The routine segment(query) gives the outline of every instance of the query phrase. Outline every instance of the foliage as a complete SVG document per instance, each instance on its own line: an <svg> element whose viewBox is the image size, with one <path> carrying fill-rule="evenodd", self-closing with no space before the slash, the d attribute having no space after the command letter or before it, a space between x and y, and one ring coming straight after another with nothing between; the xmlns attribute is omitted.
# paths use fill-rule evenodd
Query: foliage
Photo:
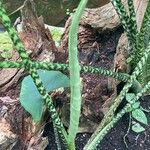
<svg viewBox="0 0 150 150"><path fill-rule="evenodd" d="M145 131L145 128L143 127L137 122L132 121L132 128L131 128L134 132L139 133Z"/></svg>
<svg viewBox="0 0 150 150"><path fill-rule="evenodd" d="M57 133L65 145L67 150L68 149L74 150L75 148L74 140L77 132L79 121L81 105L80 77L80 70L85 73L87 72L105 75L105 76L109 76L125 81L126 83L119 95L117 97L97 129L88 142L84 148L86 150L91 150L96 148L96 147L108 132L122 116L126 113L130 113L135 122L132 121L132 128L135 132L139 132L144 131L144 127L141 124L147 125L147 119L145 114L143 110L140 106L139 98L150 89L150 82L148 77L145 83L142 80L142 90L139 81L139 76L147 74L143 70L149 67L145 67L149 57L148 55L150 52L150 44L149 37L145 37L146 31L147 33L150 17L150 0L148 4L140 31L137 30L134 8L133 4L133 0L128 0L129 13L127 13L125 8L120 0L111 0L111 1L119 16L128 38L130 55L129 53L128 63L131 65L131 74L121 74L108 70L101 68L95 68L84 66L79 66L77 54L77 30L80 18L83 11L88 0L81 0L81 1L73 17L72 22L70 29L69 36L69 66L66 64L58 64L38 62L32 62L26 52L20 40L15 31L12 27L9 19L3 7L0 5L0 17L4 25L16 48L22 59L21 63L17 62L9 62L5 61L0 64L0 67L5 68L15 67L20 68L24 68L31 74L30 80L33 79L33 81L27 81L28 84L32 84L30 88L36 87L42 98L44 104L48 109L50 113L52 120L56 135ZM69 133L66 132L56 110L54 106L51 98L47 92L46 85L43 83L45 82L37 71L40 68L45 69L64 70L68 70L70 74L70 87L71 91L70 112L70 120ZM115 111L126 96L127 103L121 111L115 115ZM133 87L133 93L128 93L129 88ZM57 86L61 82L57 79L53 79L57 81ZM50 85L55 85L52 81ZM146 45L144 42L146 38ZM24 81L28 79L28 76ZM43 75L44 79L46 77ZM27 83L22 83L25 85ZM29 108L29 105L26 107Z"/></svg>
<svg viewBox="0 0 150 150"><path fill-rule="evenodd" d="M127 103L128 101L131 105L132 103L132 106L130 110L127 110L131 113L132 121L133 119L132 124L132 125L131 129L136 132L138 133L144 131L145 129L140 123L147 125L148 125L147 118L142 108L141 106L140 108L140 103L139 101L135 102L134 99L135 101L135 94L133 93L128 93L127 95L126 93L126 97Z"/></svg>
<svg viewBox="0 0 150 150"><path fill-rule="evenodd" d="M117 0L113 0L111 1L120 17L126 33L127 33L127 38L128 36L130 54L129 57L130 57L131 73L132 73L129 80L115 100L113 105L110 108L108 112L104 117L104 118L100 124L97 129L92 136L85 147L86 150L89 146L90 147L95 150L95 146L103 139L99 137L107 133L109 129L113 127L113 124L115 124L117 119L121 119L120 118L123 114L127 112L130 107L127 110L126 108L128 105L124 107L117 117L114 116L114 113L116 109L122 101L127 93L129 89L135 81L137 77L141 74L141 72L145 65L148 58L148 54L150 53L150 42L148 45L146 49L144 49L142 45L143 41L139 42L136 42L136 39L143 39L136 32L137 29L135 29L136 25L133 24L135 19L135 15L133 10L132 12L130 8L129 11L130 16L128 16L128 14L124 8L124 7L121 1ZM147 84L146 84L142 90L138 92L135 99L138 100L140 96L142 96L143 93L150 89L149 83ZM145 11L145 15L146 14L144 18L148 18L146 20L150 17L148 17L150 14L148 8L146 13ZM130 6L128 7L133 7L133 3L128 2L128 3ZM142 47L142 55L140 54L141 50L139 50L139 47ZM142 29L146 29L142 26ZM144 33L141 31L140 29L140 33ZM108 127L106 129L105 127L107 126L108 124ZM147 2L150 3L150 1ZM98 136L99 138L99 139L97 138ZM140 61L137 60L139 59Z"/></svg>
<svg viewBox="0 0 150 150"><path fill-rule="evenodd" d="M26 77L25 77L22 82L21 90L20 95L20 101L22 106L32 115L33 119L35 122L39 122L41 118L43 110L43 105L42 98L37 89L33 81L31 76L30 75ZM46 88L47 92L49 92L61 87L69 87L69 78L60 72L58 71L48 71L38 70L38 74L41 79L43 83L45 88Z"/></svg>
<svg viewBox="0 0 150 150"><path fill-rule="evenodd" d="M69 62L70 80L71 97L70 102L70 121L69 128L68 132L69 132L68 138L70 150L75 148L75 138L78 131L79 121L81 110L81 95L80 76L80 68L78 58L78 52L77 47L78 39L77 35L78 31L78 27L82 12L83 12L88 0L83 0L85 1L81 1L73 17L69 33Z"/></svg>
<svg viewBox="0 0 150 150"><path fill-rule="evenodd" d="M22 60L26 66L25 68L30 74L33 79L34 82L38 90L41 95L45 105L46 105L51 115L51 117L53 121L53 123L57 129L58 132L62 140L66 146L66 148L68 147L67 140L67 134L65 130L57 112L54 106L51 98L44 87L42 82L41 79L40 79L36 69L35 69L33 64L28 55L21 41L13 27L12 28L11 22L5 10L2 6L2 2L0 2L0 17L3 24L5 28L10 36L12 41L16 48L16 49L20 55L20 56Z"/></svg>
<svg viewBox="0 0 150 150"><path fill-rule="evenodd" d="M7 32L3 32L5 33L0 33L0 57L6 58L7 59L12 57L12 53L13 45L11 40Z"/></svg>

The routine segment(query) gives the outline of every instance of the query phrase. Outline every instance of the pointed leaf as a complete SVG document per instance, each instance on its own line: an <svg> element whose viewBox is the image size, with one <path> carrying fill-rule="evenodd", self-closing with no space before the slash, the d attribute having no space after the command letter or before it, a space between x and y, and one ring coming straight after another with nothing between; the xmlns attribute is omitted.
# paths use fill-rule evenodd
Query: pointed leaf
<svg viewBox="0 0 150 150"><path fill-rule="evenodd" d="M133 107L131 108L136 109L140 107L140 102L138 101L136 102L131 106Z"/></svg>
<svg viewBox="0 0 150 150"><path fill-rule="evenodd" d="M69 87L70 84L69 79L68 77L59 71L51 71L39 70L38 73L44 85L48 92L56 89L62 87Z"/></svg>
<svg viewBox="0 0 150 150"><path fill-rule="evenodd" d="M132 125L132 131L137 132L135 133L139 133L146 130L145 129L145 128L140 125L139 123L136 123Z"/></svg>
<svg viewBox="0 0 150 150"><path fill-rule="evenodd" d="M132 111L132 117L138 121L146 125L149 124L147 122L147 118L144 112L140 109L134 109L136 110Z"/></svg>
<svg viewBox="0 0 150 150"><path fill-rule="evenodd" d="M43 104L42 101L41 97L31 77L29 76L27 76L27 78L26 76L22 82L21 90L20 95L20 100L21 104L25 109L27 111L31 114L33 119L34 119L34 121L38 122L40 119L42 115Z"/></svg>
<svg viewBox="0 0 150 150"><path fill-rule="evenodd" d="M126 97L127 102L132 103L133 103L132 99L133 100L135 96L135 94L133 93L128 93L127 92Z"/></svg>
<svg viewBox="0 0 150 150"><path fill-rule="evenodd" d="M40 121L42 115L43 105L42 98L37 89L30 75L26 77L25 77L22 82L21 90L20 95L20 100L21 104L26 110L27 111L31 114L35 122L36 120L36 122ZM69 85L69 78L65 75L58 71L48 71L38 70L38 73L44 85L44 86L48 92L61 87L68 87Z"/></svg>

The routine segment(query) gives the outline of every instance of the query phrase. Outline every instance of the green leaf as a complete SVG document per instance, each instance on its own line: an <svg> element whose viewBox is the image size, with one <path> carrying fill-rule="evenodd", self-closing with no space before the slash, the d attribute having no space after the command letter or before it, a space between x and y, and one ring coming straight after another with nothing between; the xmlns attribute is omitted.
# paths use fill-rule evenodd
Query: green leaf
<svg viewBox="0 0 150 150"><path fill-rule="evenodd" d="M26 77L25 77L22 82L21 90L20 95L20 100L21 104L25 109L27 111L31 114L34 121L36 122L40 121L42 115L43 107L43 103L42 98L37 89L33 81L31 76L30 75ZM38 73L43 83L45 88L46 88L47 92L54 90L61 87L69 87L69 78L65 75L58 71L48 71L38 70Z"/></svg>
<svg viewBox="0 0 150 150"><path fill-rule="evenodd" d="M133 100L135 96L135 94L133 93L128 93L127 92L126 97L127 102L132 103L133 103L132 99Z"/></svg>
<svg viewBox="0 0 150 150"><path fill-rule="evenodd" d="M140 124L136 122L137 123L133 124L131 129L133 129L131 130L137 133L139 133L145 131L145 128L140 125Z"/></svg>
<svg viewBox="0 0 150 150"><path fill-rule="evenodd" d="M139 102L135 102L132 106L133 109L136 109L140 107L140 102L138 101Z"/></svg>
<svg viewBox="0 0 150 150"><path fill-rule="evenodd" d="M138 121L146 125L149 124L147 122L147 118L144 112L140 109L136 109L132 111L132 117Z"/></svg>

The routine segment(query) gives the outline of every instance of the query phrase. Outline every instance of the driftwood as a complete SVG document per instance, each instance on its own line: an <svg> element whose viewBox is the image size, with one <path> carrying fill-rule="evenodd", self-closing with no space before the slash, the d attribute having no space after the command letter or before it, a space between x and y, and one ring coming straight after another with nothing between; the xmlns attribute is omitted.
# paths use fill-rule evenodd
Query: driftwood
<svg viewBox="0 0 150 150"><path fill-rule="evenodd" d="M43 128L41 124L37 125L33 123L32 119L29 114L27 114L23 108L21 106L18 100L19 99L14 100L12 99L8 96L9 97L0 97L0 105L3 107L0 107L0 115L1 113L0 120L0 126L1 124L0 133L0 149L4 150L19 149L17 150L30 149L36 149L38 150L43 149L47 146L48 142L47 138L43 138L39 135L41 135L41 129Z"/></svg>
<svg viewBox="0 0 150 150"><path fill-rule="evenodd" d="M120 21L118 16L114 8L111 3L109 3L101 7L92 9L85 9L84 13L83 14L81 19L78 33L79 37L79 46L86 43L85 42L90 43L91 37L88 42L88 40L89 36L90 38L92 33L93 36L95 34L94 31L101 33L105 33L114 30L120 26ZM66 25L65 26L65 31L63 35L62 36L62 45L63 49L67 49L69 27L71 22L71 16L67 21ZM125 3L126 1L124 0L123 2ZM81 42L82 40L83 42Z"/></svg>
<svg viewBox="0 0 150 150"><path fill-rule="evenodd" d="M32 0L27 0L24 4L24 8L23 6L21 11L22 17L22 21L20 22L16 22L21 24L22 29L19 29L19 35L24 44L28 54L29 54L32 60L36 60L52 62L55 59L54 52L58 50L57 49L55 45L51 35L48 29L45 28L44 23L41 16L39 19L38 17L35 10L34 5ZM1 77L0 84L0 88L1 92L6 92L9 87L13 85L14 87L15 81L13 80L17 80L18 81L21 75L18 75L18 71L21 74L23 70L14 69L10 70L4 70L6 69L2 70L1 69L0 75L3 76L3 80ZM20 59L18 53L14 51L11 60L16 61ZM53 53L52 51L53 49Z"/></svg>
<svg viewBox="0 0 150 150"><path fill-rule="evenodd" d="M111 3L109 3L99 8L91 9L86 9L83 14L81 19L78 33L79 39L78 46L79 50L84 48L85 44L89 42L89 46L94 40L94 36L97 32L101 34L104 33L111 32L111 31L116 29L121 25L120 22L119 18ZM142 19L144 15L145 10L147 5L147 0L139 1L141 0L134 0L134 4L135 8L137 22L138 28L139 29L141 25ZM67 50L68 49L67 44L68 46L68 36L69 28L71 21L71 16L67 21L65 26L65 30L62 36L62 40L61 45L63 50ZM123 0L123 3L127 9L127 1L125 0ZM125 36L124 36L120 38L124 40ZM125 43L125 40L123 43L127 44L127 39ZM119 41L122 43L122 40ZM117 49L117 52L118 54L118 50ZM123 51L121 50L119 50L119 51Z"/></svg>
<svg viewBox="0 0 150 150"><path fill-rule="evenodd" d="M123 30L117 31L120 26L120 21L115 11L110 3L102 7L94 9L86 9L81 20L78 33L79 37L78 45L80 62L82 64L105 67L110 69L111 68L123 72L128 72L128 66L126 65L127 45L126 35L121 35ZM0 127L0 149L16 149L20 150L27 149L39 149L43 149L47 146L48 142L47 138L43 138L41 133L44 127L44 121L43 121L37 125L33 123L31 117L21 106L18 99L20 86L19 84L22 79L27 73L22 69L10 69L6 70L2 69L0 72L1 79L0 80ZM116 87L118 83L113 80L113 92L108 91L107 78L93 75L82 75L83 93L82 92L83 104L79 130L82 132L93 132L103 117L103 113L105 113L111 104L111 100L116 96ZM23 42L32 60L52 61L55 57L55 52L57 55L57 49L55 46L50 33L44 26L42 19L37 17L33 2L32 0L26 0L21 12L22 16L22 26L21 31L19 28L19 35ZM138 26L140 26L147 0L140 1L139 0L135 0ZM64 33L62 37L61 48L62 52L67 52L68 34L71 18L69 18L66 24ZM66 100L61 111L62 115L62 119L65 125L68 126L69 101ZM19 54L15 51L11 60L15 61L20 59ZM107 44L102 43L104 39L108 40ZM111 61L114 54L115 53L114 61ZM116 44L119 38L119 42L118 47ZM112 39L109 39L108 36L112 36ZM117 46L117 50L115 51L116 47Z"/></svg>
<svg viewBox="0 0 150 150"><path fill-rule="evenodd" d="M0 149L6 150L11 149L25 150L30 149L30 150L34 149L40 150L45 148L48 144L48 139L42 137L42 130L44 127L44 121L36 125L32 120L31 116L21 107L18 97L19 97L20 83L23 77L27 74L24 69L2 69L0 72L1 79L0 80L0 124L1 128L0 129ZM26 48L27 52L32 60L50 61L52 62L55 58L54 53L57 49L55 45L49 30L45 28L44 23L41 16L39 19L35 10L34 4L32 0L26 0L21 10L22 19L20 23L21 23L21 29L19 29L19 35ZM18 53L14 50L11 60L16 61L20 59Z"/></svg>

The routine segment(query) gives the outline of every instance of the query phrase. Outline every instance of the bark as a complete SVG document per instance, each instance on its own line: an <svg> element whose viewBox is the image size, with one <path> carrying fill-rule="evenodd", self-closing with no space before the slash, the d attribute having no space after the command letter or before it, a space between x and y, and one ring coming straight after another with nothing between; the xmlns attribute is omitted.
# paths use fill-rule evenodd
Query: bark
<svg viewBox="0 0 150 150"><path fill-rule="evenodd" d="M0 80L0 110L0 149L6 150L10 149L27 150L27 149L32 150L32 149L37 150L45 149L48 144L48 138L42 138L42 131L44 128L45 120L41 120L41 122L37 124L33 123L31 116L24 110L20 104L19 100L20 82L27 73L24 69L2 69L0 72L1 79ZM21 10L22 20L18 20L22 22L15 22L21 24L21 27L18 32L19 35L26 48L27 52L32 60L48 61L52 62L55 58L54 53L57 49L52 38L51 34L48 29L46 29L43 22L42 17L38 18L35 9L34 4L32 0L26 0ZM17 52L14 49L12 57L10 60L15 61L19 60L20 58Z"/></svg>

